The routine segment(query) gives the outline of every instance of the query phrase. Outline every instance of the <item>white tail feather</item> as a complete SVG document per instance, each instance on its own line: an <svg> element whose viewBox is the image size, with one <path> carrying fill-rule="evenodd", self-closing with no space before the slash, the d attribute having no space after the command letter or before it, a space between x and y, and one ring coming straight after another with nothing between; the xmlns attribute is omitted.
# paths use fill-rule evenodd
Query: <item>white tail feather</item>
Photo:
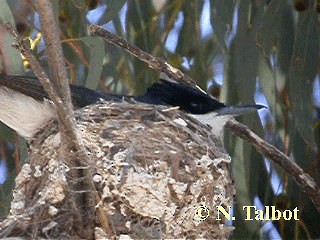
<svg viewBox="0 0 320 240"><path fill-rule="evenodd" d="M0 89L0 121L8 126L18 132L18 134L27 139L29 139L42 127L51 119L55 118L56 114L53 104L48 100L38 101L30 97L7 88L2 86Z"/></svg>

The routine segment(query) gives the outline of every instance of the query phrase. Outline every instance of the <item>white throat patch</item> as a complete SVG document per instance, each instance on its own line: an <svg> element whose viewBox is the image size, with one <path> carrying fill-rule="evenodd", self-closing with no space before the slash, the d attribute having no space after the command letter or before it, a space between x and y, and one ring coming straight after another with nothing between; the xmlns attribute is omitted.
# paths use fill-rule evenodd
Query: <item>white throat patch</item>
<svg viewBox="0 0 320 240"><path fill-rule="evenodd" d="M212 132L215 134L213 135L219 136L221 135L225 125L227 121L234 117L232 116L234 115L217 115L217 113L215 112L209 112L211 113L203 114L189 114L187 115L191 116L201 122L201 123L209 125L212 129Z"/></svg>

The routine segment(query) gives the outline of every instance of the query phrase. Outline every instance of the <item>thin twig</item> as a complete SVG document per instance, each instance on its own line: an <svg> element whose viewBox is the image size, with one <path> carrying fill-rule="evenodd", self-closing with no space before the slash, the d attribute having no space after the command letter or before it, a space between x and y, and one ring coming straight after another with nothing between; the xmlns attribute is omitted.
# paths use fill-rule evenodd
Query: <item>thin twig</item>
<svg viewBox="0 0 320 240"><path fill-rule="evenodd" d="M63 105L61 98L57 94L52 83L50 81L48 76L43 70L40 64L36 59L32 53L31 49L30 48L29 40L25 39L21 39L18 34L9 22L4 25L9 33L11 33L16 43L14 46L16 48L20 51L22 55L26 57L31 64L32 62L31 67L33 71L43 86L46 90L50 98L54 103L56 106L58 115L64 115L61 113L59 113L59 110Z"/></svg>
<svg viewBox="0 0 320 240"><path fill-rule="evenodd" d="M95 209L95 195L93 194L95 187L92 179L91 170L89 166L89 157L85 152L84 147L76 133L76 127L67 74L63 53L61 45L60 32L53 10L52 3L50 0L36 0L35 3L40 16L40 20L45 39L49 64L56 88L55 89L63 103L60 110L62 114L59 118L61 139L60 152L60 157L65 160L66 164L70 167L69 179L68 179L70 199L69 203L72 208L74 217L74 227L83 238L92 238L93 236Z"/></svg>
<svg viewBox="0 0 320 240"><path fill-rule="evenodd" d="M61 44L60 35L60 31L56 22L56 19L53 12L52 5L51 1L47 0L36 0L35 2L40 18L42 29L41 29L44 34L46 45L46 53L47 51L49 65L54 79L58 87L58 92L62 98L67 107L68 112L71 112L72 109L71 96L69 89L68 79Z"/></svg>
<svg viewBox="0 0 320 240"><path fill-rule="evenodd" d="M40 0L38 4L42 29L47 36L46 41L47 49L49 57L49 64L55 77L53 82L52 82L32 53L30 46L29 41L25 39L21 39L11 24L3 24L12 35L17 43L15 47L27 58L33 71L43 86L55 106L60 126L61 141L60 150L60 157L67 163L70 168L70 180L80 179L76 184L69 181L70 193L79 191L79 186L81 186L81 190L85 189L85 193L80 196L75 196L71 197L71 207L75 207L73 211L76 228L81 229L82 236L91 238L93 235L95 196L91 191L95 188L91 178L90 169L84 168L89 165L89 159L80 141L77 136L75 129L75 120L73 112L68 82L62 52L57 49L61 49L59 37L53 36L58 34L51 29L57 29L54 17L51 2L47 0ZM82 204L87 205L85 210ZM76 169L79 167L83 167L81 170ZM42 21L44 17L46 20ZM85 199L83 203L82 198Z"/></svg>
<svg viewBox="0 0 320 240"><path fill-rule="evenodd" d="M252 144L258 152L267 157L280 166L288 175L292 176L296 183L306 192L309 197L313 202L319 213L320 211L320 188L311 176L303 171L295 162L286 155L279 150L274 146L267 142L256 134L250 129L245 125L240 123L235 120L231 120L227 122L226 127L228 128L236 135Z"/></svg>
<svg viewBox="0 0 320 240"><path fill-rule="evenodd" d="M190 77L182 72L178 69L172 66L162 59L157 57L152 56L151 54L147 53L139 48L130 44L126 40L122 39L108 31L97 25L91 25L90 30L93 35L97 35L102 37L108 42L125 50L136 57L140 60L148 64L150 68L157 70L166 74L171 78L175 79L179 82L184 83L190 85L196 86L196 82Z"/></svg>
<svg viewBox="0 0 320 240"><path fill-rule="evenodd" d="M315 205L318 211L320 212L320 191L318 186L313 178L302 170L298 165L282 152L258 136L246 126L234 120L227 122L227 127L236 135L246 140L250 143L263 155L269 158L280 166L288 175L292 176L298 185L304 190ZM178 81L195 85L196 81L161 59L153 57L153 56L130 44L125 40L120 38L99 26L95 25L90 25L90 31L94 34L102 37L108 42L125 50L142 61L147 63L149 67L165 73L170 77Z"/></svg>

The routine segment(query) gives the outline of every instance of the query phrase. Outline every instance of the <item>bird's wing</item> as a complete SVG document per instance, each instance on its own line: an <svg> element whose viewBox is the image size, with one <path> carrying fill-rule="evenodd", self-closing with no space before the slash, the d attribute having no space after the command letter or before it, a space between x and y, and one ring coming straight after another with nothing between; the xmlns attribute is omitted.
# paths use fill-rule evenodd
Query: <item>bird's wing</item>
<svg viewBox="0 0 320 240"><path fill-rule="evenodd" d="M26 76L10 75L0 74L0 87L3 86L9 89L13 90L30 97L38 101L44 101L45 99L50 100L49 96L42 86L38 79L34 77ZM70 85L71 95L72 101L75 108L81 108L88 105L95 103L101 99L110 100L117 100L120 98L113 95L99 93L99 92L83 87L74 85Z"/></svg>
<svg viewBox="0 0 320 240"><path fill-rule="evenodd" d="M21 93L25 95L29 96L35 99L35 100L42 101L45 99L49 99L49 97L47 93L43 88L39 81L35 77L10 75L1 74L0 77L0 86L3 86Z"/></svg>

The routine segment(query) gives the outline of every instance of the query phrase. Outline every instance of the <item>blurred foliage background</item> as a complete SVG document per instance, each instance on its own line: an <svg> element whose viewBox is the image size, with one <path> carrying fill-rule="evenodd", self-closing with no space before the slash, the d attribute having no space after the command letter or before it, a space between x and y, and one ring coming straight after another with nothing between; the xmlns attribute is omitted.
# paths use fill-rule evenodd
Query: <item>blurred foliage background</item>
<svg viewBox="0 0 320 240"><path fill-rule="evenodd" d="M99 24L153 55L163 58L197 80L199 85L217 98L230 104L258 102L268 106L268 110L261 110L259 114L242 117L240 120L292 158L296 162L319 183L320 179L320 85L319 70L320 0L123 0L53 0L54 6L61 29L61 36L67 65L72 83L107 92L138 95L159 78L159 74L122 50L106 44L102 39L89 36L88 25L92 23ZM232 158L233 164L233 176L237 191L233 210L236 220L232 223L236 228L233 235L233 239L308 239L320 237L320 215L300 188L280 169L267 159L260 155L248 144L226 132L224 138L226 147ZM14 180L27 153L25 142L5 126L0 125L0 217L5 217L9 210ZM14 23L21 35L36 39L41 29L35 7L32 0L0 0L0 20ZM242 205L256 205L260 210L266 205L275 205L279 209L291 209L298 207L300 220L271 222L244 221ZM18 74L30 74L30 71L23 69L21 57L10 45L13 41L4 30L0 28L1 71ZM45 47L42 39L35 43L34 52L46 67Z"/></svg>

